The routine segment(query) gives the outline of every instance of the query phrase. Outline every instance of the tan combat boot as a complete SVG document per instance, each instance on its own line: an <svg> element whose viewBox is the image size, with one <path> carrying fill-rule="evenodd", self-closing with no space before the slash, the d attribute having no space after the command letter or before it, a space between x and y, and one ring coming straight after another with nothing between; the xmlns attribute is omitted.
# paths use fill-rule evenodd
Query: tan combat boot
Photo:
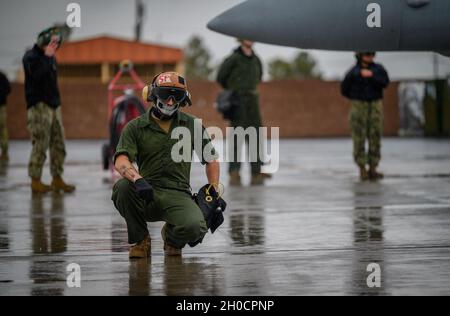
<svg viewBox="0 0 450 316"><path fill-rule="evenodd" d="M166 256L181 256L182 254L182 250L172 246L166 242L166 232L165 234L167 224L165 224L162 229L161 232L162 239L164 242L164 252Z"/></svg>
<svg viewBox="0 0 450 316"><path fill-rule="evenodd" d="M241 186L241 179L240 175L238 171L231 171L229 177L229 185L232 186Z"/></svg>
<svg viewBox="0 0 450 316"><path fill-rule="evenodd" d="M365 181L369 180L369 174L366 169L366 167L362 166L364 167L360 167L360 179L361 181Z"/></svg>
<svg viewBox="0 0 450 316"><path fill-rule="evenodd" d="M62 178L58 176L58 177L53 178L53 180L51 184L52 189L55 191L60 191L60 190L66 193L73 193L71 192L75 191L75 186L67 184L66 184Z"/></svg>
<svg viewBox="0 0 450 316"><path fill-rule="evenodd" d="M31 187L33 193L47 193L51 191L52 190L51 186L43 184L40 179L32 178Z"/></svg>
<svg viewBox="0 0 450 316"><path fill-rule="evenodd" d="M181 256L182 254L182 249L179 249L172 246L165 242L164 243L164 252L166 256Z"/></svg>
<svg viewBox="0 0 450 316"><path fill-rule="evenodd" d="M142 241L131 247L130 248L129 253L129 257L130 259L137 258L146 258L150 256L151 254L151 239L149 235L147 235Z"/></svg>
<svg viewBox="0 0 450 316"><path fill-rule="evenodd" d="M259 186L264 185L264 182L266 178L264 174L260 173L258 174L253 174L251 178L251 185L254 186Z"/></svg>
<svg viewBox="0 0 450 316"><path fill-rule="evenodd" d="M381 173L377 172L377 171L376 167L370 167L368 175L370 180L375 181L380 180L384 178L384 175Z"/></svg>

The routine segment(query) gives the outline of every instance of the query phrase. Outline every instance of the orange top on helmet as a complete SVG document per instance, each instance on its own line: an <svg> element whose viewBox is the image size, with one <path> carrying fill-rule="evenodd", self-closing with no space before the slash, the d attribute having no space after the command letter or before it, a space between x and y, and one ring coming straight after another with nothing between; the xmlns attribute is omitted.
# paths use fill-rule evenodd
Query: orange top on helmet
<svg viewBox="0 0 450 316"><path fill-rule="evenodd" d="M163 72L155 77L153 84L156 87L172 87L187 90L187 87L186 80L176 72Z"/></svg>

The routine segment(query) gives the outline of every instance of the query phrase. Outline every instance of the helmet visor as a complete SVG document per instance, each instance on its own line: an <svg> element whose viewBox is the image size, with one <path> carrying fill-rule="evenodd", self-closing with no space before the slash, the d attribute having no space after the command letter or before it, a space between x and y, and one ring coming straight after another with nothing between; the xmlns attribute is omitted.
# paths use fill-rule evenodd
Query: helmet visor
<svg viewBox="0 0 450 316"><path fill-rule="evenodd" d="M166 102L171 98L177 103L179 103L185 100L186 96L186 91L182 89L178 88L168 87L156 87L154 91L155 94L157 98L165 102Z"/></svg>

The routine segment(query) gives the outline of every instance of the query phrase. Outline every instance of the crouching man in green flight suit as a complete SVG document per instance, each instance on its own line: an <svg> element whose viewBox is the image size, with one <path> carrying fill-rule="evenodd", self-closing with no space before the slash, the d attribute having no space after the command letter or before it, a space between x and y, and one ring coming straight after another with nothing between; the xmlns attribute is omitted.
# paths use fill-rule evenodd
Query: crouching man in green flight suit
<svg viewBox="0 0 450 316"><path fill-rule="evenodd" d="M209 184L212 184L212 195L217 196L220 171L217 155L203 126L200 133L194 133L196 118L178 110L191 102L184 78L174 72L164 72L155 77L151 85L145 88L143 92L144 100L153 102L153 107L145 114L127 124L123 131L117 147L114 159L116 169L124 178L118 181L113 188L112 200L115 206L127 223L128 240L131 245L129 258L144 258L150 255L151 251L150 239L147 222L165 221L162 231L165 254L169 256L181 255L182 249L187 244L194 246L202 240L208 229L202 211L191 197L190 178L191 160L178 162L172 158L172 149L179 139L172 139L172 131L179 127L186 127L190 133L190 145L199 142L194 137L201 137L200 143L202 148L195 148L197 154L206 168L206 173ZM138 170L133 166L134 161L138 165ZM192 158L192 147L189 154Z"/></svg>

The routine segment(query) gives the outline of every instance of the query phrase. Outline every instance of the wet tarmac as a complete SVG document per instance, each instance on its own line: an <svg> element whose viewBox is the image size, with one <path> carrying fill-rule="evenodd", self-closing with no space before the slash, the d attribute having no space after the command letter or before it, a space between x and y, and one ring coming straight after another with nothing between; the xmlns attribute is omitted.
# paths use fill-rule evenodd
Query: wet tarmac
<svg viewBox="0 0 450 316"><path fill-rule="evenodd" d="M386 179L378 183L360 183L351 156L351 142L347 139L331 140L285 140L280 143L280 171L263 187L226 188L225 198L229 204L224 224L215 235L208 234L201 246L185 249L183 258L164 258L160 236L161 223L149 223L152 239L152 257L148 260L129 261L127 254L126 226L110 201L111 182L109 173L101 171L100 154L101 142L68 141L68 158L65 177L77 185L77 193L69 195L32 196L28 186L27 161L30 148L29 142L12 142L10 165L0 167L0 295L332 295L450 295L450 141L388 139L384 140L382 171L386 172ZM81 288L69 288L66 282L69 273L66 269L71 262L81 266ZM369 288L367 266L372 263L380 265L381 287ZM194 165L192 174L194 190L205 183L202 166ZM46 166L44 179L50 183L49 171ZM248 183L250 177L244 176L244 182ZM222 180L227 183L225 173Z"/></svg>

